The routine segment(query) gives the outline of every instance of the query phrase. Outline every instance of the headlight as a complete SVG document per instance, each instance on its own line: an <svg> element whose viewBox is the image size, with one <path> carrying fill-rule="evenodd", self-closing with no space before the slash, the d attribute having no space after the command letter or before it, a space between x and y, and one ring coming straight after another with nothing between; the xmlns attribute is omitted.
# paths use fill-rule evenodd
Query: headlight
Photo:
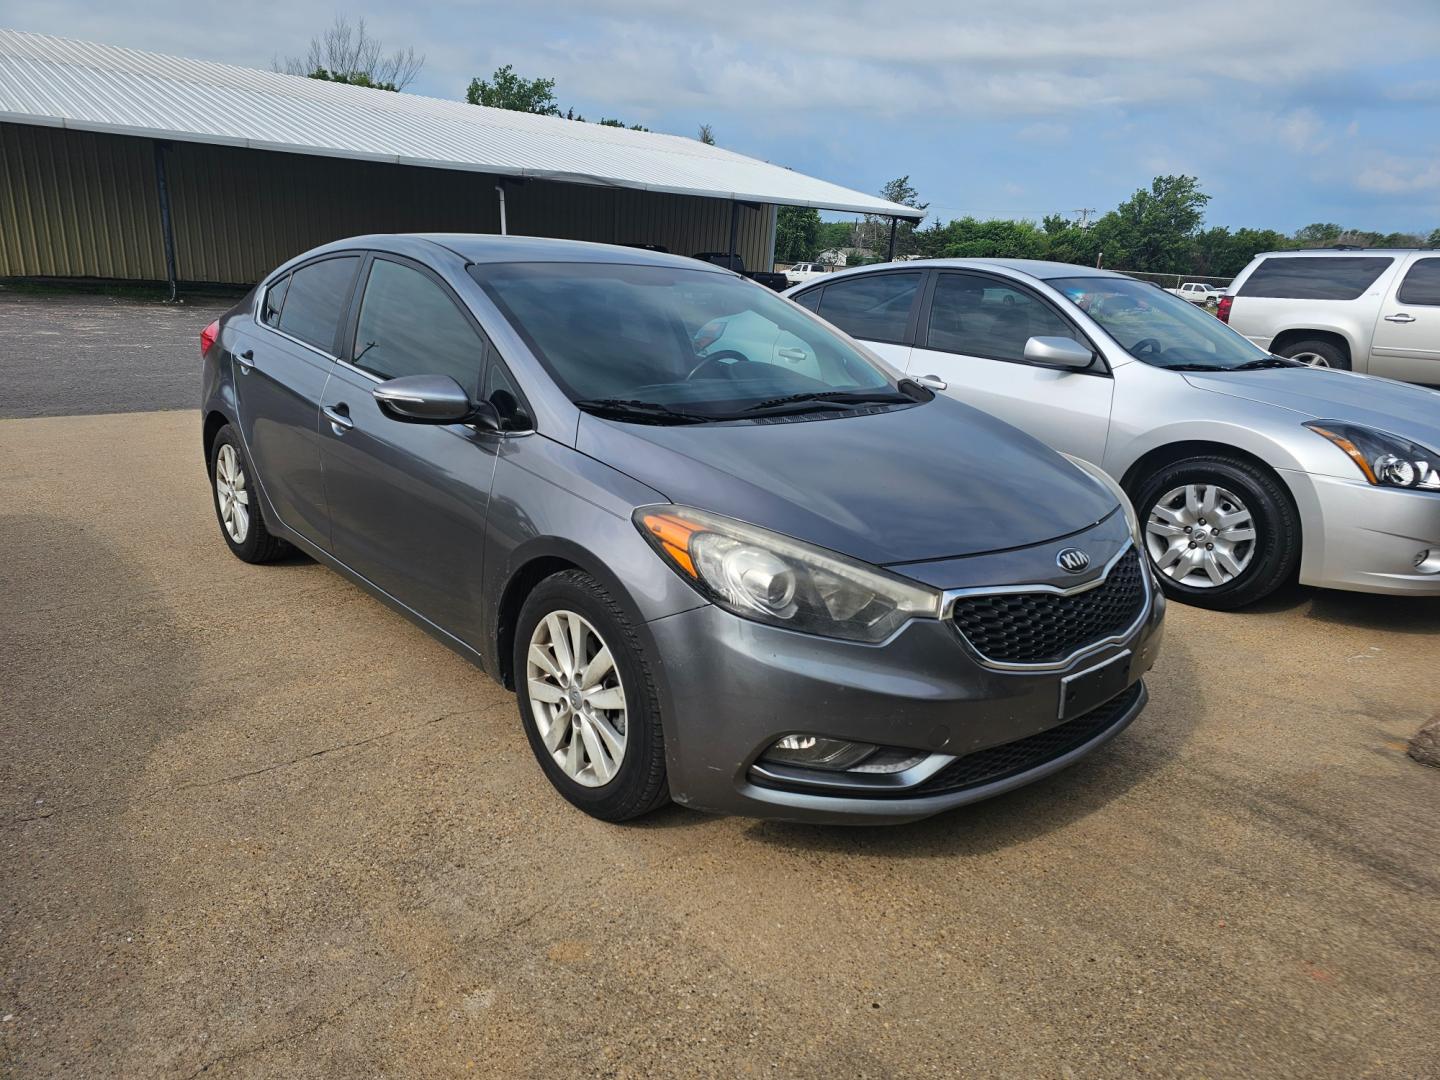
<svg viewBox="0 0 1440 1080"><path fill-rule="evenodd" d="M1128 496L1118 483L1100 468L1085 460L1068 454L1061 454L1112 493L1119 502L1125 515L1131 536L1137 548L1143 548L1143 534L1138 516Z"/></svg>
<svg viewBox="0 0 1440 1080"><path fill-rule="evenodd" d="M748 524L685 506L642 507L634 512L634 522L648 541L677 572L719 606L741 617L816 635L866 642L881 642L912 617L938 618L941 593L838 554Z"/></svg>
<svg viewBox="0 0 1440 1080"><path fill-rule="evenodd" d="M1330 441L1350 457L1370 484L1416 490L1440 491L1440 454L1427 448L1394 435L1352 424L1335 421L1321 420L1306 423L1306 427Z"/></svg>

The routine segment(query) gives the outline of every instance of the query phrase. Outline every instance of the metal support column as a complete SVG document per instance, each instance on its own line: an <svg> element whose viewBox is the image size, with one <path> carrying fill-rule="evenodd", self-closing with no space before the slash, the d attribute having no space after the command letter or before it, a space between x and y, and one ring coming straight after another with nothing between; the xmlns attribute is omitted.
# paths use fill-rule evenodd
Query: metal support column
<svg viewBox="0 0 1440 1080"><path fill-rule="evenodd" d="M165 153L170 144L156 140L154 144L154 157L163 242L170 302L177 300L177 277L172 219L165 160Z"/></svg>
<svg viewBox="0 0 1440 1080"><path fill-rule="evenodd" d="M738 217L739 203L732 200L732 212L731 216L729 250L731 269L735 260L738 244L738 230L739 226Z"/></svg>
<svg viewBox="0 0 1440 1080"><path fill-rule="evenodd" d="M887 260L893 262L895 258L897 235L898 217L892 216L889 237L888 255Z"/></svg>

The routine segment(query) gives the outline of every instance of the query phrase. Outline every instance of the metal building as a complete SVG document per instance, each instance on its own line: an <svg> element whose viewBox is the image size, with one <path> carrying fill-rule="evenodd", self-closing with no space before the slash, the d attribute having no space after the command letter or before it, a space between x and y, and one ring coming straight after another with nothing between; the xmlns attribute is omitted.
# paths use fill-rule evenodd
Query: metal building
<svg viewBox="0 0 1440 1080"><path fill-rule="evenodd" d="M0 29L0 278L87 278L247 284L296 252L346 235L390 231L502 232L656 246L679 253L734 250L753 268L770 269L774 249L776 205L796 205L914 219L920 212L691 139L544 117L59 38Z"/></svg>

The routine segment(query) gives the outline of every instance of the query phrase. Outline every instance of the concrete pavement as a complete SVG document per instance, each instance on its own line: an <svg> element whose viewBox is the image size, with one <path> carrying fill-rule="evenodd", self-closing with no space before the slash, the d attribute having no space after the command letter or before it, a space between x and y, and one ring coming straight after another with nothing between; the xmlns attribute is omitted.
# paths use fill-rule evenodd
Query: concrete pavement
<svg viewBox="0 0 1440 1080"><path fill-rule="evenodd" d="M549 790L525 743L512 697L446 649L330 572L304 559L261 568L234 561L219 538L201 464L196 413L0 420L0 881L0 1075L27 1076L1014 1076L1437 1076L1433 1011L1440 989L1440 774L1405 757L1405 738L1439 709L1440 603L1300 592L1247 615L1174 607L1149 711L1111 746L1064 774L1003 798L910 827L852 831L713 818L673 807L628 828L584 818Z"/></svg>

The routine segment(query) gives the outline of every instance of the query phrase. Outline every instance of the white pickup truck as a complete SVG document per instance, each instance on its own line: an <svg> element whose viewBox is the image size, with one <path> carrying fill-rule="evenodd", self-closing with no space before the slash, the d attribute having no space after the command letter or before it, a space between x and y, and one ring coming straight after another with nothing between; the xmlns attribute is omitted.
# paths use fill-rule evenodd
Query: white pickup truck
<svg viewBox="0 0 1440 1080"><path fill-rule="evenodd" d="M784 273L789 285L793 287L818 277L827 272L823 264L816 262L801 262L793 265L788 269Z"/></svg>
<svg viewBox="0 0 1440 1080"><path fill-rule="evenodd" d="M1201 306L1219 302L1219 298L1224 294L1224 290L1208 284L1192 282L1187 282L1178 288L1166 289L1166 291Z"/></svg>

